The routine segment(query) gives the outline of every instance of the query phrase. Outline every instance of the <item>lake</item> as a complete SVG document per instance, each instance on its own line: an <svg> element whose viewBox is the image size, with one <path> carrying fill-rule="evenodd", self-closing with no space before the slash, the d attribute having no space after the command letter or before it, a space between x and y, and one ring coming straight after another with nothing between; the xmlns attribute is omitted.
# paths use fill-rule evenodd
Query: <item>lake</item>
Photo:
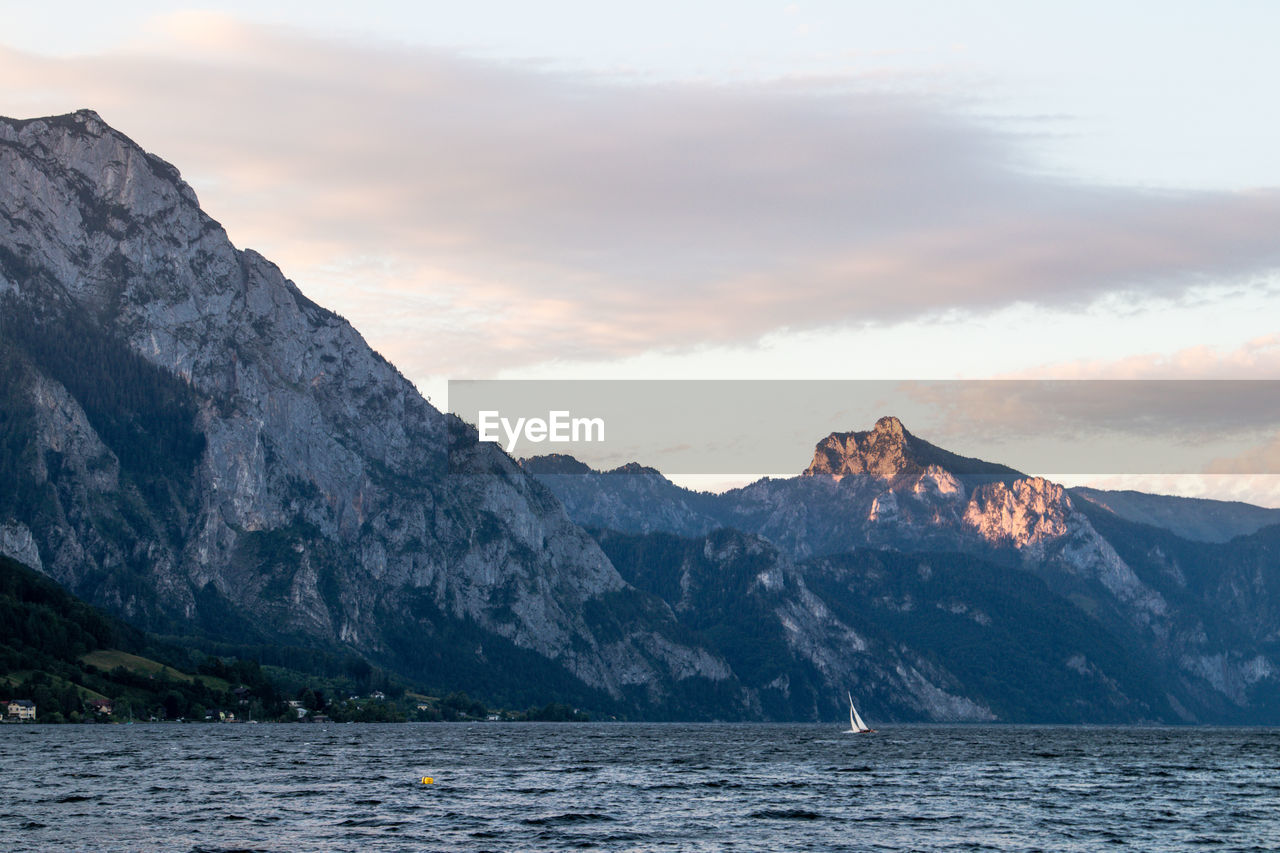
<svg viewBox="0 0 1280 853"><path fill-rule="evenodd" d="M546 850L674 851L985 850L1272 850L1280 843L1280 729L951 726L887 726L869 735L844 735L839 725L478 723L466 724L0 726L0 836L8 850L359 851Z"/></svg>

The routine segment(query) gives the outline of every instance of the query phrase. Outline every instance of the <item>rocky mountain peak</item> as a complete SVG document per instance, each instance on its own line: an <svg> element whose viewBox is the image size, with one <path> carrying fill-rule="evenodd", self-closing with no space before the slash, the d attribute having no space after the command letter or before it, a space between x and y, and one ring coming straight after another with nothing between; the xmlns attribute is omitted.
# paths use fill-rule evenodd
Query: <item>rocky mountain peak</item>
<svg viewBox="0 0 1280 853"><path fill-rule="evenodd" d="M584 463L569 455L555 453L523 458L519 460L520 467L528 473L538 475L552 475L571 474L578 475L592 473L593 469Z"/></svg>
<svg viewBox="0 0 1280 853"><path fill-rule="evenodd" d="M893 416L884 416L877 420L871 432L873 437L880 437L886 440L895 441L900 443L904 440L907 433L900 420Z"/></svg>
<svg viewBox="0 0 1280 853"><path fill-rule="evenodd" d="M661 472L650 466L646 466L633 461L624 464L608 471L606 473L610 474L633 475L641 475L661 478L665 480Z"/></svg>
<svg viewBox="0 0 1280 853"><path fill-rule="evenodd" d="M866 474L880 480L891 480L897 477L910 462L911 437L896 417L881 417L870 431L832 433L816 445L813 461L804 476L829 476L838 480L850 475Z"/></svg>
<svg viewBox="0 0 1280 853"><path fill-rule="evenodd" d="M95 110L88 108L81 108L69 114L46 121L57 124L59 119L69 120L70 123L81 128L88 136L99 137L109 134L120 135L111 126L107 124Z"/></svg>
<svg viewBox="0 0 1280 853"><path fill-rule="evenodd" d="M1069 522L1074 510L1070 497L1062 486L1039 477L1016 480L1013 484L993 483L975 492L966 510L964 520L985 539L992 542L1004 542L1020 548L1061 537L1068 532Z"/></svg>
<svg viewBox="0 0 1280 853"><path fill-rule="evenodd" d="M1023 475L1008 467L952 453L919 438L908 431L896 416L880 417L870 431L834 432L817 444L812 463L801 475L807 477L829 477L837 481L849 476L864 476L888 483L891 488L906 487L932 470L937 477L943 473L961 477L981 477L985 482L993 479L1011 482Z"/></svg>
<svg viewBox="0 0 1280 853"><path fill-rule="evenodd" d="M92 109L81 109L65 115L28 119L0 118L0 144L8 150L4 160L5 171L18 170L16 186L28 201L47 200L40 196L32 197L29 191L40 187L30 184L30 167L35 165L39 178L48 179L62 173L74 185L83 231L92 232L109 216L127 211L148 217L172 207L180 200L193 207L199 206L196 195L173 165L146 151L126 135L111 127Z"/></svg>

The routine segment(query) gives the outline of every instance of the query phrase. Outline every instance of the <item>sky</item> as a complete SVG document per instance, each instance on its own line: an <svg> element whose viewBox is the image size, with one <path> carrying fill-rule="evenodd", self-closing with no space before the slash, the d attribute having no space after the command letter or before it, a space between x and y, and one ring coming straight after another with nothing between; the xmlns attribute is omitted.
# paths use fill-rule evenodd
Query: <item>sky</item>
<svg viewBox="0 0 1280 853"><path fill-rule="evenodd" d="M970 3L370 3L232 2L187 9L161 2L7 4L0 36L0 114L27 118L87 107L178 168L237 246L262 251L315 300L339 312L438 404L450 379L1280 378L1280 116L1274 108L1280 76L1280 5L1269 3ZM1171 490L1280 502L1272 488L1223 477L1163 484Z"/></svg>

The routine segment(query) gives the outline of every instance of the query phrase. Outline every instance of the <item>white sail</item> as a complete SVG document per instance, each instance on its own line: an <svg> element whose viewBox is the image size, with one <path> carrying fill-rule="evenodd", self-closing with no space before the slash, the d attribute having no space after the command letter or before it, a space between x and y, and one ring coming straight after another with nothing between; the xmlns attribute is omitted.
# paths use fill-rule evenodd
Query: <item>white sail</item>
<svg viewBox="0 0 1280 853"><path fill-rule="evenodd" d="M865 723L857 712L852 699L851 693L849 693L850 715L850 733L863 733L871 730Z"/></svg>

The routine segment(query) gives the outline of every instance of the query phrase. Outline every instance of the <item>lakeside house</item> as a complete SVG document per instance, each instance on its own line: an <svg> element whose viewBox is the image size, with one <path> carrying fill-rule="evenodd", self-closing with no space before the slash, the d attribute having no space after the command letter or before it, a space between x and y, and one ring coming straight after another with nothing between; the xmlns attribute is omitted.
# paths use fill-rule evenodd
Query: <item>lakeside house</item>
<svg viewBox="0 0 1280 853"><path fill-rule="evenodd" d="M17 721L34 721L36 717L36 706L34 702L24 699L10 699L8 700L0 700L0 707L5 708L5 719Z"/></svg>

